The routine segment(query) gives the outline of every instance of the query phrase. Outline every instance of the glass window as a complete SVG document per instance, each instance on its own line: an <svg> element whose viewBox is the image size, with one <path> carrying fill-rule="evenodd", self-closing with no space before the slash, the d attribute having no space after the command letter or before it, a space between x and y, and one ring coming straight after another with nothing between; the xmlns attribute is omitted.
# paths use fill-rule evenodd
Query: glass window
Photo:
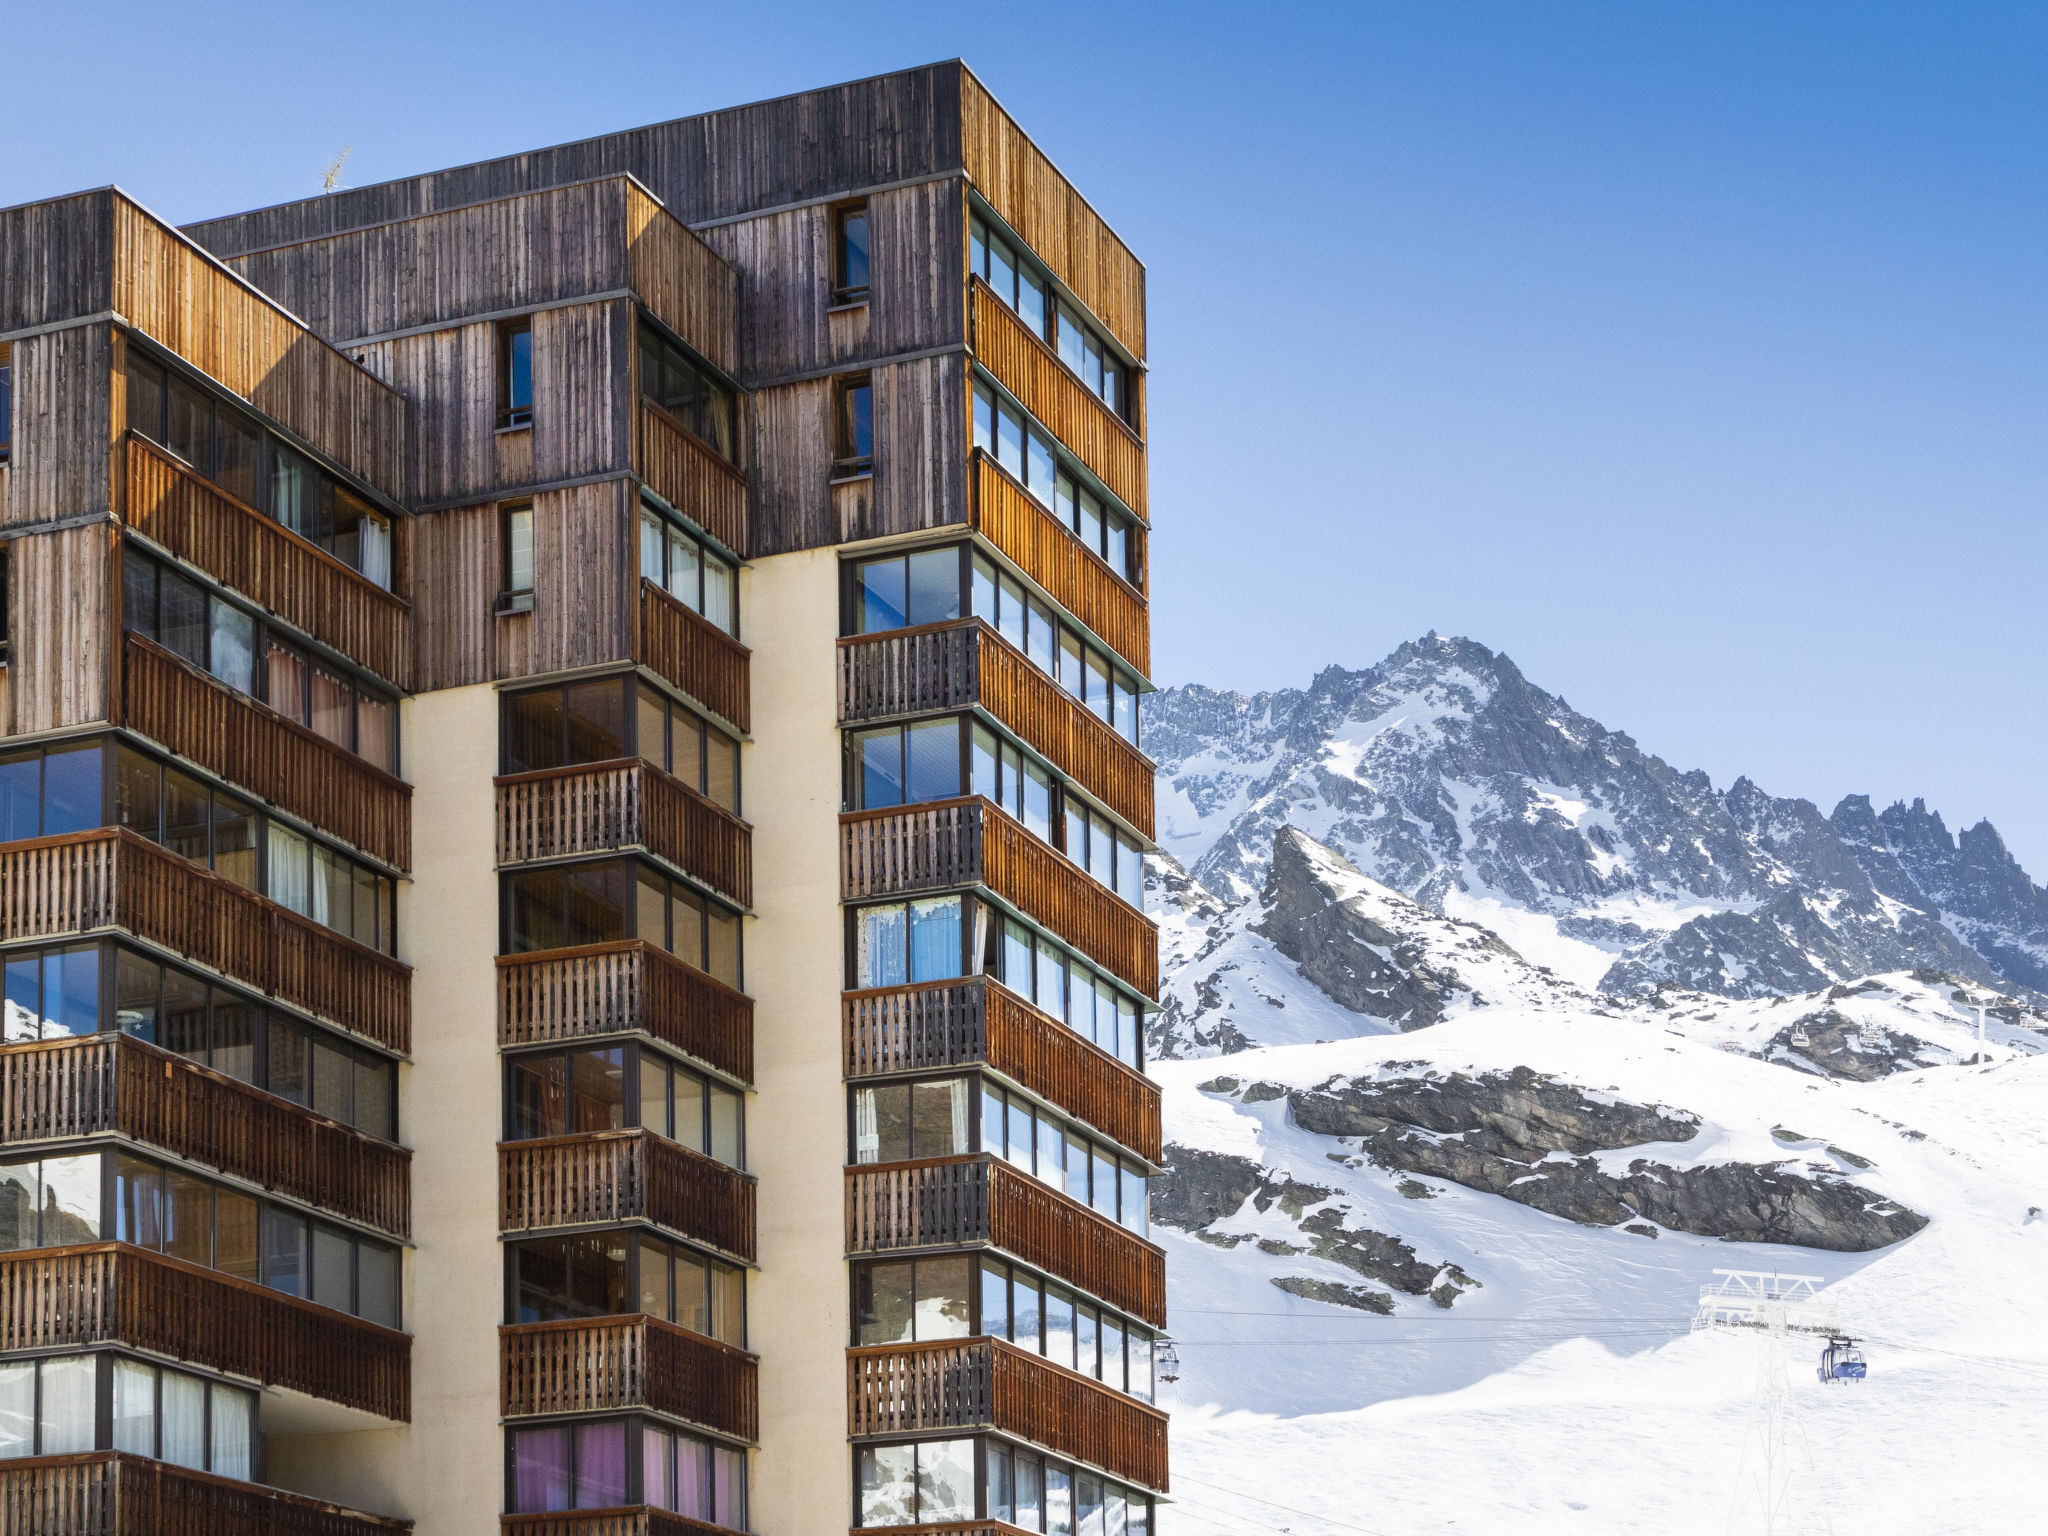
<svg viewBox="0 0 2048 1536"><path fill-rule="evenodd" d="M117 1357L113 1363L113 1449L147 1457L156 1456L156 1372L147 1365Z"/></svg>
<svg viewBox="0 0 2048 1536"><path fill-rule="evenodd" d="M254 1198L222 1187L215 1190L215 1267L224 1273L253 1282L261 1282L260 1225L260 1207Z"/></svg>
<svg viewBox="0 0 2048 1536"><path fill-rule="evenodd" d="M911 902L909 906L909 978L912 984L951 978L962 974L962 899L956 896Z"/></svg>
<svg viewBox="0 0 2048 1536"><path fill-rule="evenodd" d="M394 1330L400 1326L399 1292L400 1256L398 1250L362 1240L357 1245L357 1315Z"/></svg>
<svg viewBox="0 0 2048 1536"><path fill-rule="evenodd" d="M499 332L499 427L528 426L532 420L533 394L532 367L532 331L530 318L501 324Z"/></svg>
<svg viewBox="0 0 2048 1536"><path fill-rule="evenodd" d="M903 728L905 772L904 800L912 804L954 798L961 795L959 722L951 718L908 725Z"/></svg>
<svg viewBox="0 0 2048 1536"><path fill-rule="evenodd" d="M915 1263L909 1260L856 1266L854 1277L855 1342L862 1346L907 1343L915 1341Z"/></svg>
<svg viewBox="0 0 2048 1536"><path fill-rule="evenodd" d="M855 567L856 601L855 633L876 633L905 627L908 623L908 569L905 560L899 558L864 562Z"/></svg>
<svg viewBox="0 0 2048 1536"><path fill-rule="evenodd" d="M836 471L843 474L868 472L872 464L873 448L873 424L872 387L864 375L859 380L842 383L838 394L837 451Z"/></svg>
<svg viewBox="0 0 2048 1536"><path fill-rule="evenodd" d="M160 443L165 437L164 413L167 390L166 371L131 342L127 350L126 392L127 422L129 427Z"/></svg>
<svg viewBox="0 0 2048 1536"><path fill-rule="evenodd" d="M908 909L902 905L862 908L857 915L857 987L863 989L903 985L908 979Z"/></svg>
<svg viewBox="0 0 2048 1536"><path fill-rule="evenodd" d="M508 507L504 513L504 565L503 586L506 593L523 593L532 591L534 574L533 511L530 503Z"/></svg>
<svg viewBox="0 0 2048 1536"><path fill-rule="evenodd" d="M568 1509L571 1489L570 1429L564 1426L535 1429L520 1429L512 1431L514 1470L513 1502L516 1513L536 1513Z"/></svg>
<svg viewBox="0 0 2048 1536"><path fill-rule="evenodd" d="M707 1151L708 1124L705 1103L705 1083L694 1074L678 1070L670 1074L673 1087L673 1139L697 1151Z"/></svg>
<svg viewBox="0 0 2048 1536"><path fill-rule="evenodd" d="M960 573L961 557L957 546L915 553L907 557L908 624L916 626L950 621L962 617Z"/></svg>
<svg viewBox="0 0 2048 1536"><path fill-rule="evenodd" d="M353 1269L353 1246L347 1234L320 1225L312 1228L311 1300L342 1312L352 1312L354 1304Z"/></svg>
<svg viewBox="0 0 2048 1536"><path fill-rule="evenodd" d="M96 1358L88 1355L45 1359L41 1363L41 1385L38 1423L42 1456L70 1454L92 1449L95 1442Z"/></svg>
<svg viewBox="0 0 2048 1536"><path fill-rule="evenodd" d="M253 1394L214 1383L210 1389L209 1436L210 1440L209 1468L215 1475L245 1481L252 1478L253 1412Z"/></svg>
<svg viewBox="0 0 2048 1536"><path fill-rule="evenodd" d="M980 1263L980 1320L982 1332L993 1337L1008 1338L1010 1331L1009 1274L1007 1267L992 1260L982 1259Z"/></svg>
<svg viewBox="0 0 2048 1536"><path fill-rule="evenodd" d="M735 1168L744 1168L743 1096L734 1090L714 1084L708 1086L708 1154L715 1159Z"/></svg>
<svg viewBox="0 0 2048 1536"><path fill-rule="evenodd" d="M913 1444L893 1446L863 1446L859 1453L860 1523L864 1526L909 1526L917 1523L916 1448Z"/></svg>
<svg viewBox="0 0 2048 1536"><path fill-rule="evenodd" d="M581 1509L617 1508L626 1504L626 1425L622 1422L577 1425L575 1435L575 1484L574 1507Z"/></svg>
<svg viewBox="0 0 2048 1536"><path fill-rule="evenodd" d="M851 301L866 297L869 289L869 226L867 204L839 209L836 220L836 241L835 298L841 301Z"/></svg>
<svg viewBox="0 0 2048 1536"><path fill-rule="evenodd" d="M206 666L206 652L208 635L207 596L199 586L175 571L165 568L158 572L158 642L184 660L203 670Z"/></svg>

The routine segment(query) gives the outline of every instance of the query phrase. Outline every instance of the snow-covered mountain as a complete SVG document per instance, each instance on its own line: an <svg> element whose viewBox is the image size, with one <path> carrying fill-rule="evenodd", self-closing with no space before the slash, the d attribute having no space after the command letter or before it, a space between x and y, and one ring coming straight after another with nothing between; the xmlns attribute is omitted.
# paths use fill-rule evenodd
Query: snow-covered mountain
<svg viewBox="0 0 2048 1536"><path fill-rule="evenodd" d="M1767 997L1888 971L1934 969L1972 981L2048 990L2048 892L2030 881L1987 821L1954 836L1920 801L1876 812L1866 796L1848 796L1827 816L1806 800L1775 798L1746 778L1717 791L1703 772L1681 772L1527 681L1509 659L1471 641L1428 635L1362 672L1329 667L1306 688L1247 696L1189 685L1147 699L1146 744L1160 765L1160 842L1220 902L1235 906L1259 892L1277 828L1292 824L1338 850L1368 876L1436 912L1488 926L1533 962L1582 987L1629 995L1667 984L1730 996Z"/></svg>
<svg viewBox="0 0 2048 1536"><path fill-rule="evenodd" d="M1807 1274L1873 1358L1861 1388L1822 1388L1801 1345L1791 1381L1802 1463L1789 1498L1800 1529L1911 1533L2023 1528L2039 1514L2028 1468L2048 1434L2048 1217L2048 1010L2039 994L2048 904L1984 825L1953 841L1927 811L1845 801L1830 818L1742 782L1720 794L1529 686L1509 662L1469 642L1426 638L1364 673L1324 672L1307 691L1245 698L1190 687L1159 697L1148 744L1162 758L1162 853L1149 862L1148 904L1162 925L1163 986L1149 1068L1164 1084L1168 1174L1154 1189L1154 1235L1169 1248L1169 1312L1183 1373L1171 1390L1176 1497L1162 1530L1389 1536L1507 1530L1592 1536L1764 1529L1742 1493L1758 1363L1752 1341L1689 1331L1698 1288L1724 1268Z"/></svg>

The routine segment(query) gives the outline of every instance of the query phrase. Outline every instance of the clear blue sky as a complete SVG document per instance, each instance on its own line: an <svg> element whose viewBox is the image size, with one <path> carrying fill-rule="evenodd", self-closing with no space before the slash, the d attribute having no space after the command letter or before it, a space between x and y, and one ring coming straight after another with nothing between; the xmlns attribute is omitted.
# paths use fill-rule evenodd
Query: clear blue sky
<svg viewBox="0 0 2048 1536"><path fill-rule="evenodd" d="M964 57L1148 262L1159 676L1251 689L1299 683L1330 661L1360 667L1432 626L1504 649L1538 682L1675 763L1831 804L1844 792L1927 797L1955 826L1988 814L2039 879L2048 875L2048 654L2038 610L2048 563L2042 501L2048 482L2048 7L1986 3L1371 3L1348 6L699 4L239 6L14 5L0 205L113 181L180 221L309 194L330 154L352 144L354 185L951 56Z"/></svg>

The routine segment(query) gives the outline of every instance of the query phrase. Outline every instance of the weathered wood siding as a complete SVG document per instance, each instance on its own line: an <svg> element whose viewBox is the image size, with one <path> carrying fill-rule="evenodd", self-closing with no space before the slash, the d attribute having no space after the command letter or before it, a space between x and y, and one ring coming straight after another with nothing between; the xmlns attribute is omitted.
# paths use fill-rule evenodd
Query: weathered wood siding
<svg viewBox="0 0 2048 1536"><path fill-rule="evenodd" d="M111 309L112 275L115 245L114 197L99 190L0 211L0 335L102 313Z"/></svg>
<svg viewBox="0 0 2048 1536"><path fill-rule="evenodd" d="M962 67L955 60L850 83L195 224L186 232L212 251L227 256L628 171L689 225L805 200L851 195L861 188L903 182L961 168Z"/></svg>
<svg viewBox="0 0 2048 1536"><path fill-rule="evenodd" d="M533 317L532 368L533 383L532 480L541 483L628 468L633 397L631 360L635 343L636 318L632 302L623 300L546 310Z"/></svg>
<svg viewBox="0 0 2048 1536"><path fill-rule="evenodd" d="M531 671L546 672L626 659L631 655L636 614L634 568L637 558L636 503L630 482L614 480L538 494L534 499L534 608L532 616Z"/></svg>
<svg viewBox="0 0 2048 1536"><path fill-rule="evenodd" d="M1145 274L1141 263L970 72L960 71L962 139L965 166L978 192L1134 356L1146 357Z"/></svg>
<svg viewBox="0 0 2048 1536"><path fill-rule="evenodd" d="M110 466L114 326L103 322L42 333L15 342L12 347L14 423L10 496L0 514L5 526L22 526L107 511L112 506Z"/></svg>
<svg viewBox="0 0 2048 1536"><path fill-rule="evenodd" d="M833 309L833 205L817 203L707 228L705 238L738 270L742 299L739 345L742 379L752 384L825 369L857 366L871 359L963 342L965 335L962 272L964 202L959 181L949 178L870 196L870 299L865 307Z"/></svg>
<svg viewBox="0 0 2048 1536"><path fill-rule="evenodd" d="M109 719L110 649L114 638L110 575L113 565L115 527L104 522L56 532L28 535L8 544L12 645L10 679L14 710L12 733L24 734Z"/></svg>
<svg viewBox="0 0 2048 1536"><path fill-rule="evenodd" d="M828 377L757 391L748 399L750 485L749 515L752 550L757 557L832 544L838 537L829 483L833 460L834 384Z"/></svg>
<svg viewBox="0 0 2048 1536"><path fill-rule="evenodd" d="M969 517L967 479L968 440L966 362L961 353L880 367L873 371L875 483L869 518L871 536L912 531L963 522Z"/></svg>
<svg viewBox="0 0 2048 1536"><path fill-rule="evenodd" d="M497 675L497 630L501 621L493 612L501 581L500 514L495 504L425 514L415 519L416 549L415 611L416 685L422 691L487 682Z"/></svg>
<svg viewBox="0 0 2048 1536"><path fill-rule="evenodd" d="M740 276L716 249L692 231L639 186L620 181L625 190L627 238L626 283L652 313L715 366L731 375L739 371L738 329L741 300Z"/></svg>

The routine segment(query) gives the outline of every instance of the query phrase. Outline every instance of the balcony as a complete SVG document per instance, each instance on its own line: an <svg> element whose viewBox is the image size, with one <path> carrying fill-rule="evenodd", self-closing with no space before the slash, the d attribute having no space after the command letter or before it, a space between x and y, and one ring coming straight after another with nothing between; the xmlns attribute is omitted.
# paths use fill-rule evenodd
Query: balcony
<svg viewBox="0 0 2048 1536"><path fill-rule="evenodd" d="M985 1155L859 1167L846 1169L847 1252L854 1257L883 1254L923 1247L991 1246L1058 1277L1158 1328L1165 1325L1164 1250L1086 1206Z"/></svg>
<svg viewBox="0 0 2048 1536"><path fill-rule="evenodd" d="M411 787L367 761L194 669L158 645L130 632L124 637L121 687L123 723L229 782L399 868L410 867Z"/></svg>
<svg viewBox="0 0 2048 1536"><path fill-rule="evenodd" d="M14 1351L117 1343L399 1421L410 1419L410 1336L225 1274L125 1245L102 1243L0 1255L0 1349Z"/></svg>
<svg viewBox="0 0 2048 1536"><path fill-rule="evenodd" d="M410 968L181 858L124 829L110 829L14 842L0 848L0 943L68 936L108 927L122 928L263 993L342 1026L398 1053L408 1052Z"/></svg>
<svg viewBox="0 0 2048 1536"><path fill-rule="evenodd" d="M1157 926L985 800L978 797L841 816L841 897L849 903L981 884L1076 947L1149 997L1158 991Z"/></svg>
<svg viewBox="0 0 2048 1536"><path fill-rule="evenodd" d="M750 730L749 683L750 651L738 641L643 577L640 598L639 661L743 734Z"/></svg>
<svg viewBox="0 0 2048 1536"><path fill-rule="evenodd" d="M309 1536L398 1536L413 1529L413 1521L366 1514L277 1490L113 1451L0 1461L0 1530L31 1536Z"/></svg>
<svg viewBox="0 0 2048 1536"><path fill-rule="evenodd" d="M635 758L497 777L497 857L501 865L642 847L745 907L751 905L751 833L747 824L652 764Z"/></svg>
<svg viewBox="0 0 2048 1536"><path fill-rule="evenodd" d="M409 1181L411 1153L127 1035L105 1034L73 1040L26 1043L0 1048L0 1142L11 1146L104 1135L127 1137L402 1238L409 1236Z"/></svg>
<svg viewBox="0 0 2048 1536"><path fill-rule="evenodd" d="M504 1143L499 1146L500 1230L508 1235L552 1228L645 1220L750 1262L756 1254L755 1181L745 1174L642 1128Z"/></svg>
<svg viewBox="0 0 2048 1536"><path fill-rule="evenodd" d="M923 713L982 708L1148 838L1154 830L1154 766L1148 758L1033 665L982 620L969 620L841 639L838 652L839 724L848 725Z"/></svg>
<svg viewBox="0 0 2048 1536"><path fill-rule="evenodd" d="M752 1000L645 940L628 941L498 958L500 1046L546 1044L617 1033L642 1032L743 1083L752 1081Z"/></svg>
<svg viewBox="0 0 2048 1536"><path fill-rule="evenodd" d="M845 1075L851 1079L985 1064L1150 1161L1161 1161L1161 1090L1152 1081L992 980L980 979L845 994L843 1005Z"/></svg>
<svg viewBox="0 0 2048 1536"><path fill-rule="evenodd" d="M1117 1477L1161 1493L1167 1491L1167 1414L1001 1340L980 1339L851 1349L848 1353L849 1435L856 1437L905 1435L937 1430L996 1429L1097 1467Z"/></svg>
<svg viewBox="0 0 2048 1536"><path fill-rule="evenodd" d="M501 1414L506 1417L604 1412L641 1409L663 1414L750 1442L758 1438L758 1397L755 1356L646 1315L636 1315L501 1327Z"/></svg>
<svg viewBox="0 0 2048 1536"><path fill-rule="evenodd" d="M151 442L132 433L125 440L126 472L124 515L127 526L399 688L409 688L412 678L411 605L253 508L237 500Z"/></svg>
<svg viewBox="0 0 2048 1536"><path fill-rule="evenodd" d="M743 559L749 554L745 473L723 458L656 404L642 397L638 407L638 436L634 467L647 488Z"/></svg>
<svg viewBox="0 0 2048 1536"><path fill-rule="evenodd" d="M1055 353L977 277L972 291L972 345L975 357L1023 407L1058 438L1126 507L1141 518L1147 517L1146 462L1144 441L1060 362Z"/></svg>
<svg viewBox="0 0 2048 1536"><path fill-rule="evenodd" d="M1141 674L1149 674L1149 610L1146 598L979 450L974 456L973 525L1059 604L1075 616Z"/></svg>
<svg viewBox="0 0 2048 1536"><path fill-rule="evenodd" d="M649 1506L634 1507L501 1517L501 1536L701 1536L733 1536L729 1529Z"/></svg>

